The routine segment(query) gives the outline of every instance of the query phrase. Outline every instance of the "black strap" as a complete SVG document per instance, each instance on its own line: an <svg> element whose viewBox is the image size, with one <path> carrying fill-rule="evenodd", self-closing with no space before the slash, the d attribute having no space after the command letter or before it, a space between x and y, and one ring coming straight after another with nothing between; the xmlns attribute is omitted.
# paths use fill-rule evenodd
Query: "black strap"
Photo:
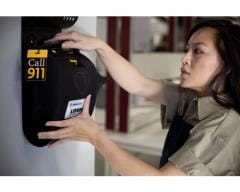
<svg viewBox="0 0 240 192"><path fill-rule="evenodd" d="M165 165L168 161L168 158L181 148L186 141L188 139L190 130L193 128L193 125L189 124L190 123L185 122L181 116L175 116L172 122L167 135L164 146L161 159L160 162L160 168Z"/></svg>

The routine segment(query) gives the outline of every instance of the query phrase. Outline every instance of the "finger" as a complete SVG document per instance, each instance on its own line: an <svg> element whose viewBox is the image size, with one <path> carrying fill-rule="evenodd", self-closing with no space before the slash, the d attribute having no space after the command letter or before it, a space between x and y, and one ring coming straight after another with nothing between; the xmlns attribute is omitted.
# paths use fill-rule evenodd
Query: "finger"
<svg viewBox="0 0 240 192"><path fill-rule="evenodd" d="M72 125L73 124L72 120L73 122L73 119L66 119L68 120L56 121L49 121L45 124L46 126L61 127L67 127Z"/></svg>
<svg viewBox="0 0 240 192"><path fill-rule="evenodd" d="M44 41L46 42L50 42L58 40L59 37L64 35L69 32L61 32L59 33L58 33L51 38L47 40Z"/></svg>
<svg viewBox="0 0 240 192"><path fill-rule="evenodd" d="M73 128L70 127L66 128L54 131L43 132L39 132L38 134L38 138L41 139L61 139L71 136L72 129Z"/></svg>
<svg viewBox="0 0 240 192"><path fill-rule="evenodd" d="M49 40L53 41L57 41L60 40L58 41L70 40L75 41L79 40L79 33L75 32L64 32L60 33L56 35L52 38Z"/></svg>
<svg viewBox="0 0 240 192"><path fill-rule="evenodd" d="M91 97L91 95L88 95L85 100L84 102L83 111L82 113L85 115L89 115L89 109Z"/></svg>
<svg viewBox="0 0 240 192"><path fill-rule="evenodd" d="M56 34L55 37L58 36L64 35L70 32L68 31L64 31L66 32L61 32Z"/></svg>
<svg viewBox="0 0 240 192"><path fill-rule="evenodd" d="M62 43L62 48L72 48L79 49L80 47L78 42L70 41L66 41Z"/></svg>
<svg viewBox="0 0 240 192"><path fill-rule="evenodd" d="M70 139L60 139L48 145L48 148L52 148L56 146L57 145L62 144L66 142L70 141Z"/></svg>

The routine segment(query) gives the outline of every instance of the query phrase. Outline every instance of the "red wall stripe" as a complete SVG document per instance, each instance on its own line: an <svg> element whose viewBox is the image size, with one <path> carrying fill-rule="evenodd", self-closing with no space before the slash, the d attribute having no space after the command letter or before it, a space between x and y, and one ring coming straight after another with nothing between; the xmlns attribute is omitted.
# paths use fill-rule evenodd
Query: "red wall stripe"
<svg viewBox="0 0 240 192"><path fill-rule="evenodd" d="M129 60L130 40L130 17L122 17L121 20L122 21L121 24L121 44L120 46L121 54L125 59ZM121 87L120 90L120 100L119 105L120 103L119 110L120 110L119 131L122 132L127 132L128 128L128 108L129 102L128 93L124 90Z"/></svg>
<svg viewBox="0 0 240 192"><path fill-rule="evenodd" d="M175 31L174 26L174 17L169 17L168 22L168 27L169 25L168 30L168 45L167 50L170 52L172 52L174 47L174 29Z"/></svg>
<svg viewBox="0 0 240 192"><path fill-rule="evenodd" d="M185 41L185 45L187 42L187 38L189 33L191 29L192 23L192 17L184 17L184 27Z"/></svg>
<svg viewBox="0 0 240 192"><path fill-rule="evenodd" d="M114 81L109 74L107 74L106 91L106 128L109 129L114 129L115 127L115 105L114 101L115 93L115 83ZM108 17L107 20L107 41L110 46L114 49L116 49L116 31L117 21L116 17Z"/></svg>

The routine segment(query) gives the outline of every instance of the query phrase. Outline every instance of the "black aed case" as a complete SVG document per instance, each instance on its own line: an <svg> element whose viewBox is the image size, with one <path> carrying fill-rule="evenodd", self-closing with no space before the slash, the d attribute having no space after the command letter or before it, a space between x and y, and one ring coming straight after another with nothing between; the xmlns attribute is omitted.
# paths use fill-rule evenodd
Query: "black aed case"
<svg viewBox="0 0 240 192"><path fill-rule="evenodd" d="M46 40L52 37L62 29L69 27L75 23L78 17L23 17L22 20L22 106L23 128L24 134L31 144L40 147L47 145L51 140L38 140L37 133L41 131L49 131L55 129L54 127L46 127L45 122L52 120L63 120L77 115L82 111L84 100L87 95L91 94L91 99L89 111L92 114L94 107L98 90L105 81L105 79L97 72L93 63L85 56L81 54L78 50L72 49L61 49L61 42L45 43Z"/></svg>

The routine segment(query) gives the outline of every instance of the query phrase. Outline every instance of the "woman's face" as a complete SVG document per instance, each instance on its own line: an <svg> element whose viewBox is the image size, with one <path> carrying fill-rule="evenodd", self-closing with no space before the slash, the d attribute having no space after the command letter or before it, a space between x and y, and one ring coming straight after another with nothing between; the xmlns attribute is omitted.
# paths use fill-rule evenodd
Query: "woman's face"
<svg viewBox="0 0 240 192"><path fill-rule="evenodd" d="M186 46L186 53L182 60L181 75L181 86L185 88L189 88L204 93L209 91L209 85L214 76L220 71L221 67L221 61L220 56L215 45L216 34L216 30L212 28L207 27L198 30L192 35L188 42Z"/></svg>

